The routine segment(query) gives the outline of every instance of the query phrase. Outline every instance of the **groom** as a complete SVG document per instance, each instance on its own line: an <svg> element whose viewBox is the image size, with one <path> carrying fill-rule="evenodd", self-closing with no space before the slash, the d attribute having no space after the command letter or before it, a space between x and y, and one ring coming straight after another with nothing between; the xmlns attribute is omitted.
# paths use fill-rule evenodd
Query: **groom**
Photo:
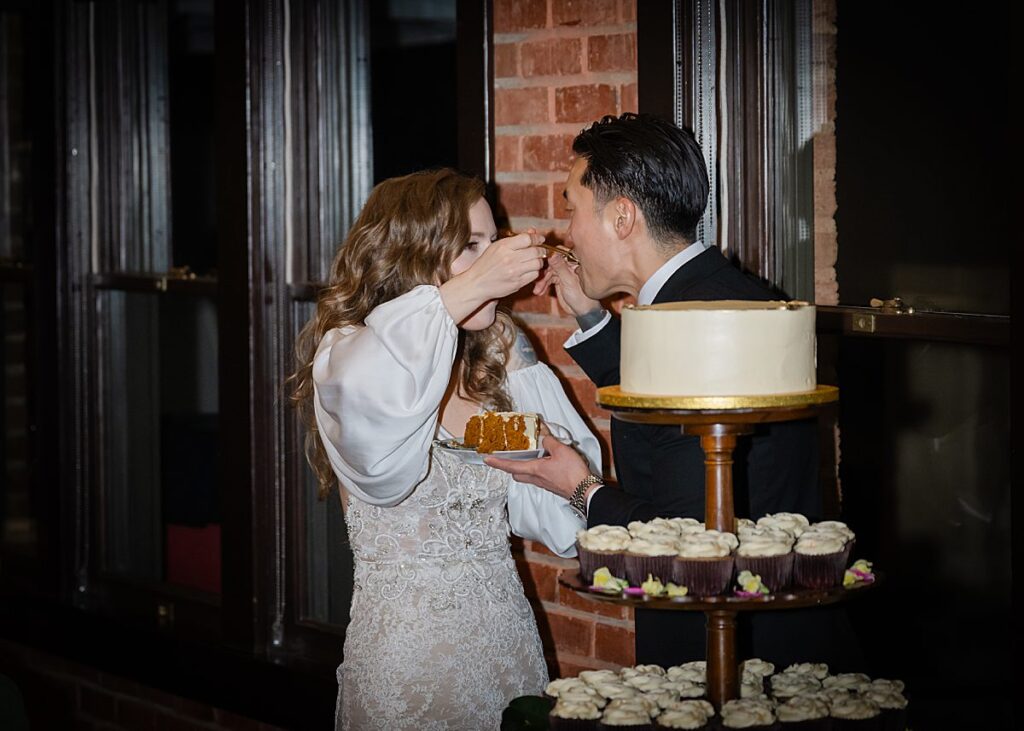
<svg viewBox="0 0 1024 731"><path fill-rule="evenodd" d="M579 328L564 345L568 352L598 387L619 384L620 320L601 306L600 300L622 292L635 296L638 305L693 300L767 300L781 297L761 282L735 268L716 248L696 239L696 229L707 204L709 184L702 153L692 133L653 116L628 114L606 117L581 132L573 142L574 159L564 191L570 221L564 240L572 246L578 266L556 254L534 288L535 295L553 286L562 307L575 315ZM677 516L704 519L704 457L698 437L682 435L680 427L632 424L611 419L611 435L619 489L592 475L576 452L552 439L544 441L550 456L527 463L486 458L487 464L567 498L585 516L589 526ZM769 512L801 512L813 521L821 518L816 423L807 420L760 426L752 437L742 440L735 453L736 516L756 519ZM699 614L636 609L636 662L669 665L705 657L704 617ZM794 637L809 620L793 617L780 621L761 615L754 619L753 644L745 650L778 663L796 662L798 657L826 660L828 647L793 647ZM812 630L809 636L831 634Z"/></svg>

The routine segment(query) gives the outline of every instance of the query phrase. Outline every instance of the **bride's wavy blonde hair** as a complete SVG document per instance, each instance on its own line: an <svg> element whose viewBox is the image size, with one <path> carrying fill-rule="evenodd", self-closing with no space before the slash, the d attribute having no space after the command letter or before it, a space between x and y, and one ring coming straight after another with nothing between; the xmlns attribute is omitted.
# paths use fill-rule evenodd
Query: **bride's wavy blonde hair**
<svg viewBox="0 0 1024 731"><path fill-rule="evenodd" d="M330 329L363 324L373 308L406 293L421 284L441 284L449 278L452 263L471 239L469 208L484 196L483 182L445 168L384 180L373 189L332 264L330 282L319 294L315 314L298 335L295 348L298 368L286 381L290 399L297 408L306 429L305 454L317 478L321 500L338 484L320 439L313 406L312 362L319 342ZM503 389L505 367L516 330L507 314L499 312L494 324L482 331L460 331L460 342L455 364L461 363L459 389L462 394L495 410L512 410L511 400Z"/></svg>

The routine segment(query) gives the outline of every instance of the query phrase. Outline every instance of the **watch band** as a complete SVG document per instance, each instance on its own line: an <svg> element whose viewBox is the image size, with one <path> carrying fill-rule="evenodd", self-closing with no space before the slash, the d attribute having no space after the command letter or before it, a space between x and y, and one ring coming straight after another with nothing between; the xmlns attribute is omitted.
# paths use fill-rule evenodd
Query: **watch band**
<svg viewBox="0 0 1024 731"><path fill-rule="evenodd" d="M585 520L587 511L586 498L587 491L592 485L603 484L603 479L593 474L590 474L579 482L569 500L570 506Z"/></svg>

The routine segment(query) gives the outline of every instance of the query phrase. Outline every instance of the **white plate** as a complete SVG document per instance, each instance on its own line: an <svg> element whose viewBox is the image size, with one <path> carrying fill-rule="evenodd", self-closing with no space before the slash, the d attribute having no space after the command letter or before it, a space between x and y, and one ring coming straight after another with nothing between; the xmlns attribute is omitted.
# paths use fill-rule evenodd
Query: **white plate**
<svg viewBox="0 0 1024 731"><path fill-rule="evenodd" d="M474 448L464 446L460 440L454 439L436 441L438 448L447 453L453 455L464 463L471 464L484 464L483 458L490 455L478 453ZM531 450L496 451L490 454L499 458L520 461L536 459L544 456L547 452L542 448Z"/></svg>

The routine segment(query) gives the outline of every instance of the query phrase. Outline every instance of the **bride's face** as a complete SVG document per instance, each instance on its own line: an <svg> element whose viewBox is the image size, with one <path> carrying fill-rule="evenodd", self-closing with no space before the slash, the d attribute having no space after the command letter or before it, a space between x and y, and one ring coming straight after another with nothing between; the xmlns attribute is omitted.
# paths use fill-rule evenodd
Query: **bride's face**
<svg viewBox="0 0 1024 731"><path fill-rule="evenodd" d="M452 263L451 276L455 276L468 270L497 238L497 230L490 207L485 199L481 198L469 209L469 216L471 232L470 238L465 247ZM458 325L461 329L474 331L485 329L495 322L497 299L486 302Z"/></svg>

